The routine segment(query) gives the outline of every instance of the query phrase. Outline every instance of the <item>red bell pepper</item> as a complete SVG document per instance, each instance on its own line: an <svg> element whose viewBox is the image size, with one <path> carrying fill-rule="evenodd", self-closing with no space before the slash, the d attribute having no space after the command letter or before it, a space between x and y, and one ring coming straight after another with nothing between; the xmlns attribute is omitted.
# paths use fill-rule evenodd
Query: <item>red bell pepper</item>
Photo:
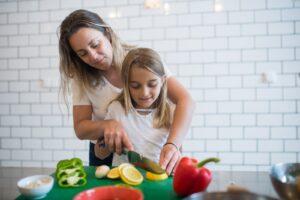
<svg viewBox="0 0 300 200"><path fill-rule="evenodd" d="M204 191L208 186L212 179L212 175L211 173L207 168L203 167L206 163L211 162L217 162L221 161L217 158L210 158L206 159L201 162L199 162L199 164L197 159L187 157L183 157L179 162L174 174L173 185L173 187L176 193L180 196L185 196L189 195L193 193Z"/></svg>

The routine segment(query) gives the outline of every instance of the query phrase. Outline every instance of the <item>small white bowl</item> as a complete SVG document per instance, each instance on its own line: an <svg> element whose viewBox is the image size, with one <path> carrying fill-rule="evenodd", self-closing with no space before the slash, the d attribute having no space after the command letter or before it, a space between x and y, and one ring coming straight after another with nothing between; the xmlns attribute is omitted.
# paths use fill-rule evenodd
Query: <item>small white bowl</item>
<svg viewBox="0 0 300 200"><path fill-rule="evenodd" d="M47 194L52 188L54 183L54 179L51 176L47 175L36 175L32 176L26 177L18 181L17 185L20 192L20 193L28 198L33 199L37 199L44 198Z"/></svg>

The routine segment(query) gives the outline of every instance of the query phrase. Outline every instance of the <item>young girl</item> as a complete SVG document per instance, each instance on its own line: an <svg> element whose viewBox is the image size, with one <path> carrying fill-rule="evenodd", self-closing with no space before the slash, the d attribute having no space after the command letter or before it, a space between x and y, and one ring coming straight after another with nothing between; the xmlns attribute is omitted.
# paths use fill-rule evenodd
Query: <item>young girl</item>
<svg viewBox="0 0 300 200"><path fill-rule="evenodd" d="M109 105L106 119L114 119L120 122L126 131L134 147L135 151L159 163L159 158L161 150L166 143L173 114L170 104L167 98L166 73L165 69L159 56L155 51L147 48L138 48L130 51L125 58L122 67L122 72L121 74L124 86L123 90L119 97ZM96 155L103 159L110 151L102 147L97 144L95 149ZM128 162L125 156L114 154L112 166L116 166L124 162ZM102 141L102 143L108 144L110 141ZM177 145L170 143L173 145L178 149Z"/></svg>

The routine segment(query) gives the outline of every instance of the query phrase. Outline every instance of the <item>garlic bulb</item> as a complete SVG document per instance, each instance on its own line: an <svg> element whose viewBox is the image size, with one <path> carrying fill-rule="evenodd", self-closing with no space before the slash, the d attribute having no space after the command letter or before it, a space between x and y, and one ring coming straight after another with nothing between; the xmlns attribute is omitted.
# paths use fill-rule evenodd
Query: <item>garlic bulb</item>
<svg viewBox="0 0 300 200"><path fill-rule="evenodd" d="M95 176L100 179L103 178L107 175L110 170L109 166L105 165L102 165L97 167L95 172Z"/></svg>

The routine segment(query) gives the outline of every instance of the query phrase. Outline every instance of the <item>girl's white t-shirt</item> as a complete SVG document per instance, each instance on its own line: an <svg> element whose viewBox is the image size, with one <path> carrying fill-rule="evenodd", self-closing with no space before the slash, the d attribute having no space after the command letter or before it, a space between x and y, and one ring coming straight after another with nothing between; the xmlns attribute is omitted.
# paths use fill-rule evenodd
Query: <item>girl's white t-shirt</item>
<svg viewBox="0 0 300 200"><path fill-rule="evenodd" d="M142 115L138 113L135 109L130 110L126 116L123 106L117 101L113 101L109 106L107 115L105 119L114 119L120 122L123 126L123 127L127 134L130 140L133 145L135 151L148 158L158 163L161 150L167 139L169 133L169 129L161 128L153 128L153 121L155 110L150 113L146 115ZM128 162L126 155L119 155L115 153L113 157L113 161L112 165L117 166L125 162Z"/></svg>

